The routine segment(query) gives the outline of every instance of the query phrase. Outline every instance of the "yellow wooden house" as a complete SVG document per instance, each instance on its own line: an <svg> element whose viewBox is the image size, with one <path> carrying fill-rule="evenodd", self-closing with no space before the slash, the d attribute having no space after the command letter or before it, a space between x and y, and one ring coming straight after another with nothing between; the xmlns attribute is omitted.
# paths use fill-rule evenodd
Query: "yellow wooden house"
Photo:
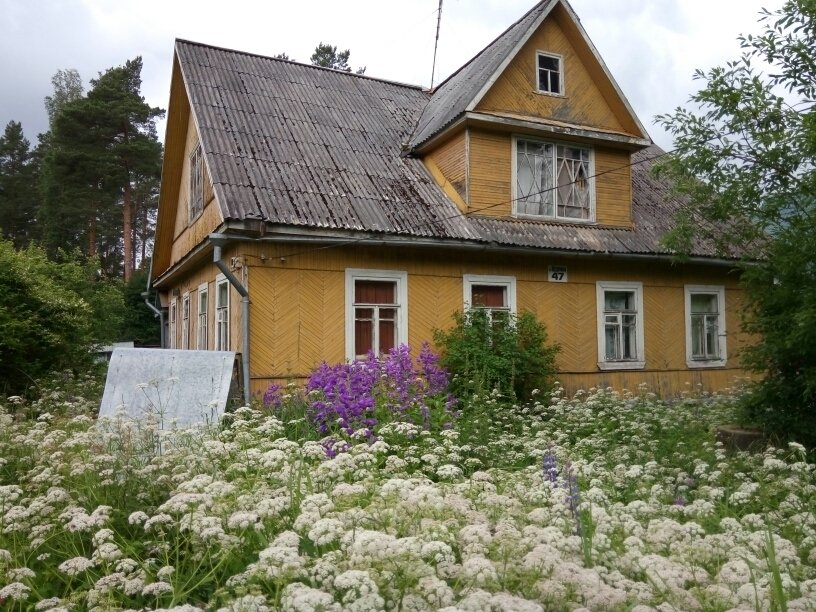
<svg viewBox="0 0 816 612"><path fill-rule="evenodd" d="M434 90L180 40L175 48L163 174L151 280L165 308L165 346L182 349L233 350L242 355L246 389L259 394L272 381L304 378L320 361L339 362L406 342L416 349L438 328L450 326L452 312L470 307L534 312L562 348L558 361L561 382L569 391L601 385L632 389L645 382L663 395L701 386L711 390L729 386L743 374L738 365L740 292L733 260L718 258L709 244L697 243L685 264L677 264L659 243L682 203L649 169L661 155L607 69L567 1L543 0Z"/></svg>

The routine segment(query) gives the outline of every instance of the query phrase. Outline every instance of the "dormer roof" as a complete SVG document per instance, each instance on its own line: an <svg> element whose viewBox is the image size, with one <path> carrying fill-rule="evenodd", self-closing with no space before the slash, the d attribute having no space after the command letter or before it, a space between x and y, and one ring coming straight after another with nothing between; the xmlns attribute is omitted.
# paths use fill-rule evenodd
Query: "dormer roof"
<svg viewBox="0 0 816 612"><path fill-rule="evenodd" d="M432 91L430 100L419 119L408 144L412 150L416 150L454 124L467 113L472 113L485 95L525 44L554 10L562 10L569 20L576 35L575 43L585 47L587 60L596 63L608 89L618 98L636 129L629 142L641 146L649 146L651 140L583 28L577 16L566 0L542 0L509 27L467 63L449 77Z"/></svg>

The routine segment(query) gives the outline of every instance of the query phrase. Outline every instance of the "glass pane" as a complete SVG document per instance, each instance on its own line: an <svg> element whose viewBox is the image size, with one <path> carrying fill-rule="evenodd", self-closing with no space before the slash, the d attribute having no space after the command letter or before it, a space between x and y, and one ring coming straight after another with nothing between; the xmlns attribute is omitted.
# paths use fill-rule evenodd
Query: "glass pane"
<svg viewBox="0 0 816 612"><path fill-rule="evenodd" d="M693 294L690 296L691 308L691 313L717 313L717 294Z"/></svg>
<svg viewBox="0 0 816 612"><path fill-rule="evenodd" d="M719 342L718 319L717 315L709 315L705 317L706 337L706 348L707 356L711 358L719 358Z"/></svg>
<svg viewBox="0 0 816 612"><path fill-rule="evenodd" d="M558 71L558 67L559 61L557 58L542 55L538 55L539 68L544 68L553 71Z"/></svg>
<svg viewBox="0 0 816 612"><path fill-rule="evenodd" d="M485 307L502 308L507 306L506 301L506 287L493 285L471 285L471 305L474 307Z"/></svg>
<svg viewBox="0 0 816 612"><path fill-rule="evenodd" d="M624 291L605 291L605 309L608 311L634 311L634 292Z"/></svg>
<svg viewBox="0 0 816 612"><path fill-rule="evenodd" d="M623 315L623 332L622 355L622 359L637 359L636 329L636 315Z"/></svg>
<svg viewBox="0 0 816 612"><path fill-rule="evenodd" d="M607 323L605 330L605 358L608 360L615 360L620 359L619 328L617 324L614 325Z"/></svg>
<svg viewBox="0 0 816 612"><path fill-rule="evenodd" d="M704 332L704 319L700 316L691 316L691 330L692 352L692 357L699 358L704 356L703 344Z"/></svg>
<svg viewBox="0 0 816 612"><path fill-rule="evenodd" d="M199 313L206 313L208 309L208 292L199 292Z"/></svg>
<svg viewBox="0 0 816 612"><path fill-rule="evenodd" d="M218 306L226 306L228 299L228 283L222 283L218 285Z"/></svg>
<svg viewBox="0 0 816 612"><path fill-rule="evenodd" d="M552 203L553 199L552 188L552 154L553 146L545 143L517 140L516 187L518 201L516 207L519 213L523 214L552 216Z"/></svg>
<svg viewBox="0 0 816 612"><path fill-rule="evenodd" d="M396 323L394 319L388 320L381 318L379 322L379 353L386 353L396 346Z"/></svg>
<svg viewBox="0 0 816 612"><path fill-rule="evenodd" d="M383 281L357 280L355 283L355 303L370 304L396 304L396 281Z"/></svg>
<svg viewBox="0 0 816 612"><path fill-rule="evenodd" d="M373 347L373 320L368 319L366 320L357 319L355 322L355 356L365 356Z"/></svg>

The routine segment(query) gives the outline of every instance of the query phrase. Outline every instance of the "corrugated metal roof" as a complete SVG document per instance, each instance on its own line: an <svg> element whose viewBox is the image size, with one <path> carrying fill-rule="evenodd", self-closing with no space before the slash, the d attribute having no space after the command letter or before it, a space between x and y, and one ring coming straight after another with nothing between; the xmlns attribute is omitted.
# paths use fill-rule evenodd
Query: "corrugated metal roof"
<svg viewBox="0 0 816 612"><path fill-rule="evenodd" d="M273 225L305 228L358 231L442 239L466 240L501 245L590 252L653 254L665 253L658 241L670 227L680 201L670 193L670 186L650 174L650 159L663 153L655 145L633 155L633 229L463 215L433 180L421 160L401 155L403 146L429 102L429 95L419 88L352 74L177 40L176 47L214 187L225 220L259 219ZM699 242L691 255L714 256L713 248Z"/></svg>

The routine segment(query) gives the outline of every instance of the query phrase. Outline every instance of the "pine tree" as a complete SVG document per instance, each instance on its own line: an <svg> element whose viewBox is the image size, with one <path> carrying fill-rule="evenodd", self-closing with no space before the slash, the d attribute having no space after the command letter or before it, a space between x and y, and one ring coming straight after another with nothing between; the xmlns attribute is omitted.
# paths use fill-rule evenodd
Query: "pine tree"
<svg viewBox="0 0 816 612"><path fill-rule="evenodd" d="M149 106L140 94L142 59L138 57L120 66L109 69L91 82L92 87L87 96L67 101L55 114L45 156L43 179L46 196L44 206L44 242L52 253L57 246L80 246L89 257L98 256L106 272L115 274L121 266L126 281L131 277L136 261L137 228L147 225L155 210L155 198L136 196L152 191L141 184L155 185L160 175L162 148L156 135L155 120L163 115L163 110ZM145 242L145 233L142 229L140 241Z"/></svg>
<svg viewBox="0 0 816 612"><path fill-rule="evenodd" d="M36 169L30 149L30 143L24 136L21 122L10 121L6 126L4 134L0 138L0 236L11 240L17 249L31 242L35 209L38 201L37 192Z"/></svg>

